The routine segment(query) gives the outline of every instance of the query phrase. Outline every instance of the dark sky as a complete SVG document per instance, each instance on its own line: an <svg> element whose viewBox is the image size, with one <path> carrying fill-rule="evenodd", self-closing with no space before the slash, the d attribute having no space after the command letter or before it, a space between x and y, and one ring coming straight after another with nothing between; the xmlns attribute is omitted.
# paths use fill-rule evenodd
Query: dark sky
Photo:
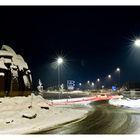
<svg viewBox="0 0 140 140"><path fill-rule="evenodd" d="M140 51L132 46L132 39L140 35L140 7L138 6L131 7L123 6L106 6L70 7L65 6L63 7L40 6L40 7L31 6L4 7L0 7L0 45L5 44L10 46L18 53L22 55L32 71L33 83L36 86L40 77L44 85L50 86L57 83L57 69L52 68L52 63L59 53L64 55L66 63L61 71L61 79L64 83L68 79L76 80L76 82L84 82L88 80L95 81L99 76L102 80L109 74L113 74L117 67L121 67L121 81L134 80L140 81Z"/></svg>

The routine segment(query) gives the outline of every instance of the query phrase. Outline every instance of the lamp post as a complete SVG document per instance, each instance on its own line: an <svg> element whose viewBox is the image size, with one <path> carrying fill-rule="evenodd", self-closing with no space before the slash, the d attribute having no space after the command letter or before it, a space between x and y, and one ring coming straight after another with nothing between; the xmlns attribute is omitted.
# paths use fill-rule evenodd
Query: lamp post
<svg viewBox="0 0 140 140"><path fill-rule="evenodd" d="M100 79L98 77L97 82L100 82Z"/></svg>
<svg viewBox="0 0 140 140"><path fill-rule="evenodd" d="M94 83L93 81L91 84L91 88L93 89L95 84Z"/></svg>
<svg viewBox="0 0 140 140"><path fill-rule="evenodd" d="M108 75L108 78L111 79L111 75Z"/></svg>
<svg viewBox="0 0 140 140"><path fill-rule="evenodd" d="M79 83L79 89L81 90L82 83Z"/></svg>
<svg viewBox="0 0 140 140"><path fill-rule="evenodd" d="M94 86L94 83L92 81L91 85Z"/></svg>
<svg viewBox="0 0 140 140"><path fill-rule="evenodd" d="M91 89L90 88L90 81L88 79L86 86L87 90Z"/></svg>
<svg viewBox="0 0 140 140"><path fill-rule="evenodd" d="M60 69L61 71L60 67L63 62L64 61L62 57L58 57L57 61L58 71L58 89L60 92ZM59 97L60 99L60 94Z"/></svg>
<svg viewBox="0 0 140 140"><path fill-rule="evenodd" d="M118 87L120 88L121 87L120 84L120 68L117 68L116 71L119 75Z"/></svg>
<svg viewBox="0 0 140 140"><path fill-rule="evenodd" d="M111 80L111 75L108 75L108 79ZM110 83L109 86L110 88Z"/></svg>
<svg viewBox="0 0 140 140"><path fill-rule="evenodd" d="M140 48L140 39L136 39L134 42L134 46L138 48Z"/></svg>
<svg viewBox="0 0 140 140"><path fill-rule="evenodd" d="M97 89L101 89L99 88L100 86L100 79L98 77L97 82Z"/></svg>

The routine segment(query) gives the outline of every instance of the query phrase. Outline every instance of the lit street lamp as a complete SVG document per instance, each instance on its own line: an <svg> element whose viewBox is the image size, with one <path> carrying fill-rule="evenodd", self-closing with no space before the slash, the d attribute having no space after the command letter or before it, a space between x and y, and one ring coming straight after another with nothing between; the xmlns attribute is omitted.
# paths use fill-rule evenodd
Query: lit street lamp
<svg viewBox="0 0 140 140"><path fill-rule="evenodd" d="M59 57L57 60L58 65L63 63L63 58Z"/></svg>
<svg viewBox="0 0 140 140"><path fill-rule="evenodd" d="M79 83L79 87L80 86L83 84Z"/></svg>
<svg viewBox="0 0 140 140"><path fill-rule="evenodd" d="M140 48L140 39L136 39L134 42L135 47L136 47Z"/></svg>
<svg viewBox="0 0 140 140"><path fill-rule="evenodd" d="M104 85L102 85L102 90L104 87Z"/></svg>
<svg viewBox="0 0 140 140"><path fill-rule="evenodd" d="M94 86L94 83L92 81L91 85Z"/></svg>
<svg viewBox="0 0 140 140"><path fill-rule="evenodd" d="M111 75L108 75L108 79L111 80ZM110 86L111 82L109 85L110 88L111 84Z"/></svg>
<svg viewBox="0 0 140 140"><path fill-rule="evenodd" d="M98 77L97 82L98 82L97 85L97 89L99 89L100 85L100 79Z"/></svg>
<svg viewBox="0 0 140 140"><path fill-rule="evenodd" d="M91 85L91 89L95 88L94 87L94 83L92 81Z"/></svg>
<svg viewBox="0 0 140 140"><path fill-rule="evenodd" d="M108 78L111 79L111 75L108 75Z"/></svg>
<svg viewBox="0 0 140 140"><path fill-rule="evenodd" d="M90 81L88 80L86 84L86 87L89 91L90 87Z"/></svg>
<svg viewBox="0 0 140 140"><path fill-rule="evenodd" d="M117 68L116 71L119 72L120 72L120 68Z"/></svg>
<svg viewBox="0 0 140 140"><path fill-rule="evenodd" d="M63 58L62 57L58 57L57 61L58 71L58 88L60 91L60 66L61 66L63 62Z"/></svg>
<svg viewBox="0 0 140 140"><path fill-rule="evenodd" d="M118 84L120 88L120 68L117 68L116 70L119 75L119 81Z"/></svg>

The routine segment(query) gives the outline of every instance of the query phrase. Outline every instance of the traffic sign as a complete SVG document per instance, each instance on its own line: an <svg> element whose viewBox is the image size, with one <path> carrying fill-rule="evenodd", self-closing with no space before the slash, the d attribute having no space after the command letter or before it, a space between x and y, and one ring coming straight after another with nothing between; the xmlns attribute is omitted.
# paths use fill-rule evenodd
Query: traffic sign
<svg viewBox="0 0 140 140"><path fill-rule="evenodd" d="M67 87L69 90L73 90L75 86L75 81L71 80L67 80Z"/></svg>
<svg viewBox="0 0 140 140"><path fill-rule="evenodd" d="M112 86L112 90L115 91L117 90L117 87L116 86Z"/></svg>

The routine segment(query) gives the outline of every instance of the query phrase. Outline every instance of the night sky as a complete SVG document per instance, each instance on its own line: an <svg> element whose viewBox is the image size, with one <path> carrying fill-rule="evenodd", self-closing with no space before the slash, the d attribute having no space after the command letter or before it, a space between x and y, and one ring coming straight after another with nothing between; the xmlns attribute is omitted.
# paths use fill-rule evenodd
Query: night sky
<svg viewBox="0 0 140 140"><path fill-rule="evenodd" d="M113 75L116 68L120 66L121 72L121 81L125 82L129 80L136 81L140 81L140 49L133 47L133 40L140 35L140 7L114 6L106 7L108 6L98 6L78 7L66 6L62 7L56 6L36 6L23 6L11 7L13 6L5 7L0 7L0 45L5 44L11 46L15 51L17 53L21 54L25 60L27 62L32 73L34 87L36 87L39 78L46 87L58 84L57 83L57 69L52 65L56 57L60 54L64 56L65 62L61 70L61 81L65 83L69 79L75 80L77 82L95 81L98 77L104 80L109 73Z"/></svg>

